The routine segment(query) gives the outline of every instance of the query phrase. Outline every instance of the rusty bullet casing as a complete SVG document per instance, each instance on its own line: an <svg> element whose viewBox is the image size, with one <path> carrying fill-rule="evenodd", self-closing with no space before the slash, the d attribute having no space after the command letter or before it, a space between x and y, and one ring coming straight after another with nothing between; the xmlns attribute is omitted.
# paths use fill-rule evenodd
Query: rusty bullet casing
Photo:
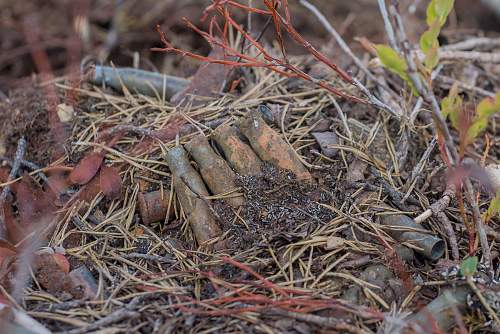
<svg viewBox="0 0 500 334"><path fill-rule="evenodd" d="M197 135L186 146L186 148L198 165L200 170L200 174L210 190L215 195L232 192L237 189L236 182L236 175L224 159L217 155L210 145L207 139L204 135ZM244 197L240 195L236 197L229 197L223 199L234 208L238 208L244 204Z"/></svg>
<svg viewBox="0 0 500 334"><path fill-rule="evenodd" d="M190 82L183 78L132 68L116 68L96 65L92 76L90 80L97 85L105 84L119 91L122 91L122 84L131 92L151 96L162 95L165 89L165 96L168 100L174 95L184 89Z"/></svg>
<svg viewBox="0 0 500 334"><path fill-rule="evenodd" d="M422 231L423 227L415 223L413 219L404 215L385 215L380 218L380 223L383 225L388 227L387 231L392 237L401 242L409 242L417 247L421 250L415 250L433 261L443 256L445 248L445 244L443 240Z"/></svg>
<svg viewBox="0 0 500 334"><path fill-rule="evenodd" d="M174 189L188 219L192 230L199 245L203 245L215 238L221 236L222 232L217 222L206 201L202 198L209 195L201 177L191 165L187 156L187 153L182 146L177 146L168 151L166 158L167 163L173 175Z"/></svg>
<svg viewBox="0 0 500 334"><path fill-rule="evenodd" d="M256 175L261 174L262 162L258 157L251 147L247 144L239 137L237 128L227 124L217 127L212 136L213 138L223 151L225 157L233 169L240 175Z"/></svg>
<svg viewBox="0 0 500 334"><path fill-rule="evenodd" d="M254 112L240 120L239 127L242 132L248 139L252 147L259 157L264 161L269 162L279 168L290 171L295 175L298 180L308 181L312 181L312 176L306 168L301 162L292 147L288 145L280 135L266 124L259 113Z"/></svg>
<svg viewBox="0 0 500 334"><path fill-rule="evenodd" d="M160 190L150 192L138 194L138 201L139 209L143 223L147 225L154 222L161 221L165 220L169 205L170 191L166 190L162 191ZM172 218L174 214L173 206L172 208L171 206L168 218Z"/></svg>

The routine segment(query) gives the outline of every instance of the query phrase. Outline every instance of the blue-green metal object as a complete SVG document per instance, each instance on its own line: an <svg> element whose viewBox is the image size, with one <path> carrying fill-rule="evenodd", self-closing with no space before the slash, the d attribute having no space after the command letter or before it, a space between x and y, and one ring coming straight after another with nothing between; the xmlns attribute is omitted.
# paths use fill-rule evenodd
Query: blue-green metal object
<svg viewBox="0 0 500 334"><path fill-rule="evenodd" d="M163 92L165 92L165 98L169 99L174 95L185 88L189 84L189 80L183 78L132 68L117 68L113 67L96 65L91 76L91 82L97 85L104 84L121 92L124 85L131 93L136 93L151 96L156 96L163 97Z"/></svg>

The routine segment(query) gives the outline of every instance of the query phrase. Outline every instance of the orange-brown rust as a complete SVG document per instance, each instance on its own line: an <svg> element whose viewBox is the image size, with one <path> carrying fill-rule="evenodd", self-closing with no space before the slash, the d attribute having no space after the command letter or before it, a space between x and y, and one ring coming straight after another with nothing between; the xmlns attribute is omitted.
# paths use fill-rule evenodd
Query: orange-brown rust
<svg viewBox="0 0 500 334"><path fill-rule="evenodd" d="M216 129L213 134L213 138L221 148L228 162L237 173L241 175L256 175L261 174L262 162L249 145L242 141L238 135L238 131L235 127L225 124Z"/></svg>
<svg viewBox="0 0 500 334"><path fill-rule="evenodd" d="M282 169L291 171L299 180L312 181L312 176L298 158L293 148L288 145L279 134L267 125L258 113L252 113L240 121L239 126L242 132L248 139L253 149L262 160L268 162Z"/></svg>
<svg viewBox="0 0 500 334"><path fill-rule="evenodd" d="M186 146L186 148L197 163L199 167L201 175L208 187L214 195L216 195L234 192L237 188L236 183L236 175L224 159L217 155L210 145L207 139L204 135L197 135ZM244 197L240 194L239 196L223 198L226 202L235 208L241 207L244 203Z"/></svg>
<svg viewBox="0 0 500 334"><path fill-rule="evenodd" d="M216 221L215 217L207 203L206 197L209 195L201 177L191 165L187 156L187 153L182 146L177 146L168 151L166 155L166 159L173 176L174 189L187 217L194 235L199 245L202 246L207 245L222 235L222 231ZM223 247L220 242L215 248Z"/></svg>
<svg viewBox="0 0 500 334"><path fill-rule="evenodd" d="M158 190L150 192L146 193L139 193L138 198L139 209L143 223L147 225L154 222L161 221L165 220L169 206L170 195L170 191L165 190L165 191ZM171 207L169 213L169 217L167 218L172 218L174 213L173 207Z"/></svg>

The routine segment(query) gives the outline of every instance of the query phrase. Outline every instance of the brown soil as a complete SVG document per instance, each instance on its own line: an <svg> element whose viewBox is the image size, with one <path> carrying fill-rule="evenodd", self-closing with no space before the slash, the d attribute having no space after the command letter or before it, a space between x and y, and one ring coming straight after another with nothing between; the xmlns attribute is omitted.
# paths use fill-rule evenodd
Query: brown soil
<svg viewBox="0 0 500 334"><path fill-rule="evenodd" d="M239 219L235 214L222 200L214 205L224 229L228 236L228 247L236 252L246 250L258 245L264 246L268 243L282 239L288 242L310 234L319 225L327 222L334 217L332 212L322 207L320 203L332 205L334 195L330 189L324 189L301 182L296 181L291 173L279 170L269 164L265 164L260 176L238 176L238 184L243 190L245 197L245 204L238 213Z"/></svg>
<svg viewBox="0 0 500 334"><path fill-rule="evenodd" d="M27 86L25 88L12 91L9 95L8 99L0 102L0 140L4 141L6 152L5 156L14 157L18 141L23 136L27 139L28 143L27 153L25 159L29 160L38 164L44 165L50 162L51 143L50 136L50 130L48 126L48 112L46 100L43 95L43 91L37 88Z"/></svg>

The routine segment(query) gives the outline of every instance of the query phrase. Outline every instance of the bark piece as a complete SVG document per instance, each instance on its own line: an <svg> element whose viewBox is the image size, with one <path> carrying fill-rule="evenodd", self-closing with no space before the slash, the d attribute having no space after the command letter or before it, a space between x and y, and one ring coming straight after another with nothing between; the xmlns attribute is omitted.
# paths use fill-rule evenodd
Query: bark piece
<svg viewBox="0 0 500 334"><path fill-rule="evenodd" d="M290 171L296 176L298 180L308 181L312 181L312 176L303 164L302 164L293 148L288 145L280 135L266 124L259 113L252 113L240 121L239 126L242 132L248 139L253 149L262 160L270 163L282 169Z"/></svg>
<svg viewBox="0 0 500 334"><path fill-rule="evenodd" d="M222 194L232 192L237 188L236 183L236 175L224 159L217 155L210 145L207 139L204 135L197 135L185 147L197 163L199 167L201 176L214 195ZM240 195L236 197L230 197L223 199L234 208L238 208L244 204L244 197Z"/></svg>
<svg viewBox="0 0 500 334"><path fill-rule="evenodd" d="M182 146L178 146L171 149L166 155L166 160L173 175L174 187L178 198L188 218L192 230L199 245L204 245L213 239L219 237L222 233L214 215L211 211L204 197L209 195L201 177L190 164L187 154Z"/></svg>
<svg viewBox="0 0 500 334"><path fill-rule="evenodd" d="M225 124L217 128L213 134L213 138L221 148L224 154L226 159L234 170L241 175L256 175L261 174L262 162L248 144L243 141L240 137L237 129L229 124Z"/></svg>
<svg viewBox="0 0 500 334"><path fill-rule="evenodd" d="M194 75L187 87L172 97L171 101L176 104L181 102L189 95L201 97L213 97L218 95L222 90L230 71L231 67L223 64L209 63L200 66L196 73ZM223 49L219 46L214 45L213 48L208 57L215 59L225 60L226 57ZM203 99L198 99L194 98L192 102L195 107L203 103Z"/></svg>

